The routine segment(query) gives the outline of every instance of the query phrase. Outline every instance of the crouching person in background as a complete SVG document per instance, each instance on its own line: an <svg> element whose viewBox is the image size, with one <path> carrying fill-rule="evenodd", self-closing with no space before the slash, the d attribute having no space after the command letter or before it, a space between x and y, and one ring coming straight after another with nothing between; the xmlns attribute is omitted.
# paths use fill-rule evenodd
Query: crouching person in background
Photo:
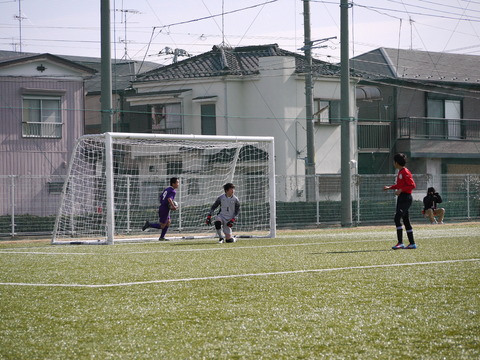
<svg viewBox="0 0 480 360"><path fill-rule="evenodd" d="M435 191L434 187L429 187L427 191L427 196L423 198L424 208L423 212L425 217L427 217L432 225L439 224L443 224L443 221L445 213L445 208L438 208L436 204L442 203L442 199L439 193ZM436 217L438 217L438 223L436 218Z"/></svg>

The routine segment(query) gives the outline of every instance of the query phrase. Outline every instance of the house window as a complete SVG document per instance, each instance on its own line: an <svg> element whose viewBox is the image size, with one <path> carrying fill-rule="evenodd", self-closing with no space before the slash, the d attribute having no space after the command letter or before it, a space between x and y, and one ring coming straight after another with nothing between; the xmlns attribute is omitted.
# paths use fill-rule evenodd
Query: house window
<svg viewBox="0 0 480 360"><path fill-rule="evenodd" d="M177 176L182 173L183 169L183 165L182 161L169 161L167 164L167 175L177 175Z"/></svg>
<svg viewBox="0 0 480 360"><path fill-rule="evenodd" d="M53 194L57 194L61 193L63 188L64 182L62 181L53 181L47 183L48 187L48 192Z"/></svg>
<svg viewBox="0 0 480 360"><path fill-rule="evenodd" d="M196 195L200 194L200 188L199 179L197 178L187 178L186 181L187 191L188 195Z"/></svg>
<svg viewBox="0 0 480 360"><path fill-rule="evenodd" d="M23 96L23 103L22 126L22 137L58 138L62 137L61 101L60 97L45 97Z"/></svg>
<svg viewBox="0 0 480 360"><path fill-rule="evenodd" d="M173 103L171 104L165 104L153 105L151 108L152 132L158 133L171 134L182 134L182 124L181 103Z"/></svg>
<svg viewBox="0 0 480 360"><path fill-rule="evenodd" d="M201 135L216 135L216 111L215 104L201 104Z"/></svg>
<svg viewBox="0 0 480 360"><path fill-rule="evenodd" d="M439 98L435 96L430 96L427 100L427 111L428 123L426 124L427 128L427 133L430 138L438 137L439 138L458 139L462 137L462 120L461 122L462 114L461 109L462 105L461 100L453 99Z"/></svg>
<svg viewBox="0 0 480 360"><path fill-rule="evenodd" d="M324 124L331 124L340 123L340 100L330 100L314 99L314 119L317 123Z"/></svg>

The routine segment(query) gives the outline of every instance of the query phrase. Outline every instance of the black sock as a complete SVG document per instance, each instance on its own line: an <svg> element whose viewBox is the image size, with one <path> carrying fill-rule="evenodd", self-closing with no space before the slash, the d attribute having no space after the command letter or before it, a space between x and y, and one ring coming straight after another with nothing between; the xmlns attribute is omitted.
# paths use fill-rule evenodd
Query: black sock
<svg viewBox="0 0 480 360"><path fill-rule="evenodd" d="M415 244L413 233L413 229L409 229L411 230L407 230L407 236L410 243L411 244Z"/></svg>
<svg viewBox="0 0 480 360"><path fill-rule="evenodd" d="M397 235L398 243L403 243L403 231L402 227L398 228L397 229Z"/></svg>

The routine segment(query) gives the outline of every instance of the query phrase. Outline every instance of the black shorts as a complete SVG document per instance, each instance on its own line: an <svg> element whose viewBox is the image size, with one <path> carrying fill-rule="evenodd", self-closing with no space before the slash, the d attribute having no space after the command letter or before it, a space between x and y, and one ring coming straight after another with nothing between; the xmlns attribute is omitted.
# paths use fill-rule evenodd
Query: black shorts
<svg viewBox="0 0 480 360"><path fill-rule="evenodd" d="M413 200L412 195L407 193L406 193L401 192L397 199L396 211L398 212L396 213L401 212L404 214L408 214L408 211L412 204Z"/></svg>

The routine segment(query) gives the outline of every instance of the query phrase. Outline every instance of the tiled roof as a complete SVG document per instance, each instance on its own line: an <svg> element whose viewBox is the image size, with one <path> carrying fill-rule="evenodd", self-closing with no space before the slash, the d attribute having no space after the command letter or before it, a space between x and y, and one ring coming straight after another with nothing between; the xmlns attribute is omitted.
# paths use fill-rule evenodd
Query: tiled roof
<svg viewBox="0 0 480 360"><path fill-rule="evenodd" d="M299 54L280 49L277 44L264 45L231 48L219 46L214 46L211 51L184 60L173 64L144 73L138 77L138 81L152 81L207 77L224 76L228 75L239 76L251 75L259 73L259 58L273 56L286 56L295 58L296 68L296 73L301 73L305 72L305 57ZM340 69L338 66L325 62L319 60L313 59L313 74L319 76L340 76Z"/></svg>
<svg viewBox="0 0 480 360"><path fill-rule="evenodd" d="M439 82L447 82L471 84L480 84L480 56L446 53L432 52L387 48L380 48L355 57L351 61L351 65L355 72L363 73L363 78L374 79L400 79L420 81Z"/></svg>

